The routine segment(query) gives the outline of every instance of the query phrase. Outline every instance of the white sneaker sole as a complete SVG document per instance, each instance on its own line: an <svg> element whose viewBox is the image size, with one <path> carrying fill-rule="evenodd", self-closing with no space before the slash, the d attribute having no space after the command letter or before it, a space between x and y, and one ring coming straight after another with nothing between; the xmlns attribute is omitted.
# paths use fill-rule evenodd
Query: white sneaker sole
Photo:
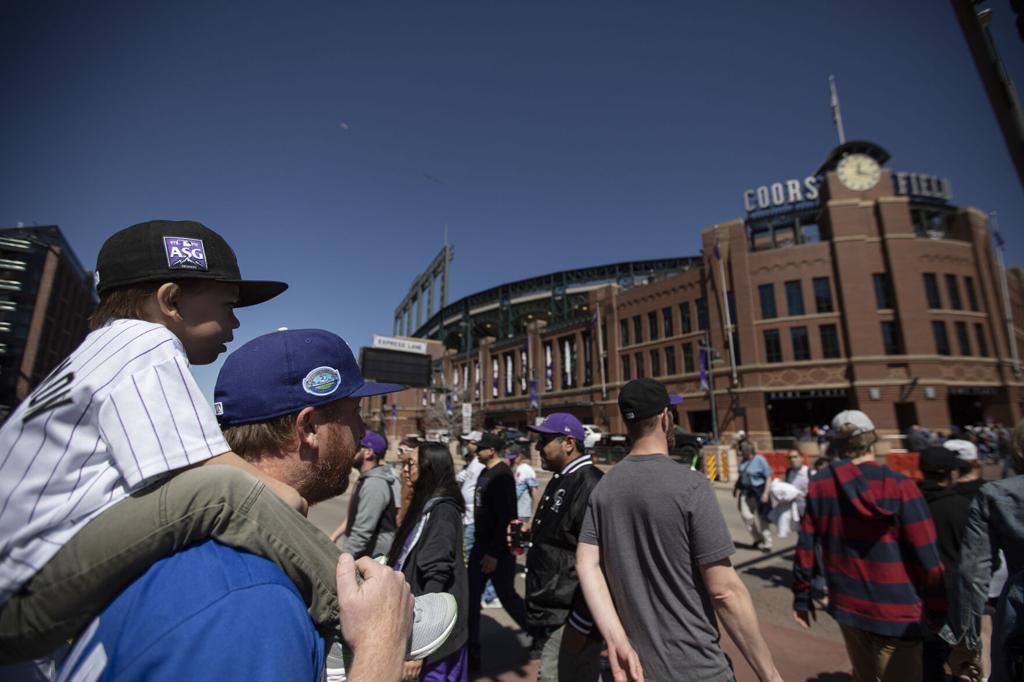
<svg viewBox="0 0 1024 682"><path fill-rule="evenodd" d="M413 649L416 632L416 624L413 622L413 631L410 635L409 648L406 659L413 661L423 659L439 649L447 640L453 631L458 617L458 605L454 596L448 593L437 593L430 595L423 595L417 599L429 597L435 600L439 598L443 600L441 607L442 613L441 622L445 623L444 627L438 631L437 635L428 641L418 643L417 647Z"/></svg>

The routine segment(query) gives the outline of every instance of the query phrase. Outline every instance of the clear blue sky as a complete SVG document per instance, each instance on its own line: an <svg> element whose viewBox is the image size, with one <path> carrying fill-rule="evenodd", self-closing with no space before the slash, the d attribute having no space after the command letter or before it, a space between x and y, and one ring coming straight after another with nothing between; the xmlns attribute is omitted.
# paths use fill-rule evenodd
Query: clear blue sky
<svg viewBox="0 0 1024 682"><path fill-rule="evenodd" d="M949 2L717 2L698 5L676 2L48 2L6 1L0 11L0 226L58 224L88 267L111 232L147 218L198 219L222 233L236 249L244 276L287 280L292 289L269 304L241 311L236 344L282 325L323 327L338 332L357 349L377 333L391 333L393 310L441 245L444 224L456 248L451 299L509 280L601 262L697 254L700 229L743 215L743 189L813 172L837 142L829 111L827 76L837 75L847 138L876 141L891 152L890 168L951 178L955 204L999 211L1010 263L1024 263L1024 197ZM1012 76L1024 87L1024 52L1006 0L993 1L997 42ZM210 392L218 365L196 369L202 386Z"/></svg>

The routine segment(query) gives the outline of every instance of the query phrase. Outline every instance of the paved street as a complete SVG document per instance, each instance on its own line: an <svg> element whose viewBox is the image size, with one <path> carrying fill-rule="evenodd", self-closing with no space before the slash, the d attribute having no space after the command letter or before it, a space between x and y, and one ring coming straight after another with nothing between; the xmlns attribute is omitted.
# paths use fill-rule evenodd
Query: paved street
<svg viewBox="0 0 1024 682"><path fill-rule="evenodd" d="M733 561L754 599L764 636L784 679L820 682L837 682L849 679L850 667L838 628L827 614L822 614L810 632L804 631L792 620L790 581L795 536L776 541L774 552L767 554L747 548L750 540L731 496L731 485L719 484L715 491L738 549ZM526 638L516 632L511 620L502 609L486 609L482 611L483 673L474 679L501 682L533 679L536 673L526 654ZM348 499L346 495L320 504L310 510L310 519L325 532L331 532L344 516ZM723 631L723 645L733 661L738 682L754 681L756 677ZM549 474L539 471L542 486L546 485ZM522 591L523 579L517 577L516 585Z"/></svg>

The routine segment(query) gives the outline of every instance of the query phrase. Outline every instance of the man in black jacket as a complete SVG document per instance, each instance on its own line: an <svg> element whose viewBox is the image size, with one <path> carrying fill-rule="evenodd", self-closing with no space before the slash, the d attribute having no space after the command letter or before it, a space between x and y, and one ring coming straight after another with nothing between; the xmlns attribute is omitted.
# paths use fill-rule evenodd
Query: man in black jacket
<svg viewBox="0 0 1024 682"><path fill-rule="evenodd" d="M957 472L962 464L953 448L932 445L920 452L919 467L925 477L918 484L935 524L939 553L944 565L947 596L951 595L957 578L956 574L971 498L956 489ZM977 679L980 672L980 662L962 643L952 648L934 632L925 635L923 650L923 680L945 680L944 665L948 662L955 678L962 674L972 679Z"/></svg>
<svg viewBox="0 0 1024 682"><path fill-rule="evenodd" d="M526 629L525 607L522 599L514 590L515 558L508 545L506 531L510 522L516 518L515 483L513 473L501 456L503 440L495 434L485 433L477 443L477 458L485 467L478 477L475 494L475 541L468 558L467 566L469 581L469 666L471 670L479 669L480 661L479 626L481 602L485 579L489 576L502 605L520 628Z"/></svg>
<svg viewBox="0 0 1024 682"><path fill-rule="evenodd" d="M603 474L582 451L585 435L583 427L577 418L567 413L553 413L539 426L528 428L541 436L536 445L541 455L543 468L555 473L541 498L530 527L523 529L532 532L533 541L527 560L526 606L528 630L533 639L531 657L540 659L538 682L594 681L600 673L601 640L583 596L576 571L576 546L590 494Z"/></svg>

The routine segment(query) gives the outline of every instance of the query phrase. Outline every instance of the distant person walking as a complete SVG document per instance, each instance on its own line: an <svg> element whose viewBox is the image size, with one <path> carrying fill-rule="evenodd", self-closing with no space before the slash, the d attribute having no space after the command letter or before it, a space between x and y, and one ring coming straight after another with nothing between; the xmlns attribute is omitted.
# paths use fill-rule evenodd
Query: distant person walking
<svg viewBox="0 0 1024 682"><path fill-rule="evenodd" d="M1008 638L1013 631L1019 637L1024 614L1017 610L1021 602L1024 565L1024 475L1017 475L983 484L973 502L968 515L947 626L941 632L943 639L953 645L963 642L968 649L977 653L981 651L980 633L982 617L994 568L993 558L1000 549L1004 553L1010 578L1000 596L993 628L990 682L1018 682L1020 678L1014 676L1013 667L1014 648ZM1011 434L1011 451L1014 469L1018 472L1024 471L1024 419ZM1022 642L1018 639L1016 653L1020 655Z"/></svg>
<svg viewBox="0 0 1024 682"><path fill-rule="evenodd" d="M389 467L382 464L388 447L384 436L368 430L362 439L353 464L361 473L350 499L346 523L332 534L332 540L341 539L342 550L353 555L357 559L364 556L375 557L386 554L390 548L395 535L398 500L400 492L398 479Z"/></svg>
<svg viewBox="0 0 1024 682"><path fill-rule="evenodd" d="M471 670L479 669L480 659L479 621L485 578L490 577L502 605L520 628L526 629L525 609L523 601L514 589L515 557L511 552L507 540L507 527L516 516L515 481L511 470L501 457L502 439L495 434L484 433L477 445L477 457L485 467L477 481L475 499L475 542L468 559L469 591L469 662Z"/></svg>
<svg viewBox="0 0 1024 682"><path fill-rule="evenodd" d="M760 680L781 680L761 633L750 595L728 558L736 551L709 480L701 474L674 462L667 455L674 430L673 406L681 400L652 378L629 381L620 391L618 404L633 444L630 453L601 479L591 494L577 549L577 567L586 600L607 645L608 657L616 680L646 680L650 682L675 682L688 679L726 682L735 678L730 662L721 648L716 618L720 620Z"/></svg>
<svg viewBox="0 0 1024 682"><path fill-rule="evenodd" d="M404 466L413 485L413 493L408 510L398 530L388 556L388 564L405 575L414 596L432 593L452 593L458 604L458 615L451 634L443 646L422 661L406 661L403 680L421 680L431 682L466 682L468 674L466 645L469 606L467 573L463 555L462 516L464 505L456 480L452 459L447 447L441 444L424 442L406 460Z"/></svg>
<svg viewBox="0 0 1024 682"><path fill-rule="evenodd" d="M766 487L772 475L772 468L764 456L756 452L754 444L745 438L739 443L741 459L739 466L739 477L733 491L733 496L738 498L738 506L740 514L752 537L754 547L766 552L772 550L773 540L766 518L769 508Z"/></svg>
<svg viewBox="0 0 1024 682"><path fill-rule="evenodd" d="M582 450L585 437L583 426L575 416L565 413L551 413L540 426L527 427L539 435L537 445L543 468L554 474L542 496L531 525L524 529L532 532L532 546L527 556L526 595L527 620L532 641L531 658L539 658L538 682L595 682L600 674L601 639L583 595L576 569L576 551L590 495L603 475Z"/></svg>
<svg viewBox="0 0 1024 682"><path fill-rule="evenodd" d="M839 413L832 421L831 465L811 480L795 557L793 586L795 620L807 629L814 614L810 591L816 548L820 547L829 591L829 611L839 623L857 682L920 680L922 673L922 639L927 626L938 627L946 609L943 568L935 540L935 527L924 499L912 480L875 462L873 447L877 440L874 425L863 411L849 410Z"/></svg>

